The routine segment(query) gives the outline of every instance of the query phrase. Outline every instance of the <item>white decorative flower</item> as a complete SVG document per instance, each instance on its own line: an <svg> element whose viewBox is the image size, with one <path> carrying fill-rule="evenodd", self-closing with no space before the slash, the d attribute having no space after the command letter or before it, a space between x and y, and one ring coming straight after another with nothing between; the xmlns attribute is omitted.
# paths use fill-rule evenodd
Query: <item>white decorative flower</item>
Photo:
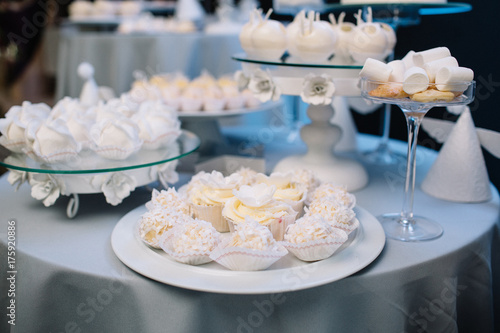
<svg viewBox="0 0 500 333"><path fill-rule="evenodd" d="M312 74L308 74L304 79L303 85L303 89L300 96L304 102L310 104L315 105L319 105L321 104L326 105L331 103L333 95L335 91L335 87L331 77L329 75L323 74L319 76Z"/></svg>
<svg viewBox="0 0 500 333"><path fill-rule="evenodd" d="M15 188L16 192L22 184L27 180L27 172L23 171L14 170L10 170L9 174L7 179L9 183L13 186L17 183L16 190Z"/></svg>
<svg viewBox="0 0 500 333"><path fill-rule="evenodd" d="M178 160L174 160L160 165L158 165L157 173L160 182L164 188L168 188L170 186L167 184L172 184L176 183L179 179L178 172L177 174L176 169L178 162Z"/></svg>
<svg viewBox="0 0 500 333"><path fill-rule="evenodd" d="M93 177L91 183L101 189L106 198L107 202L112 205L115 206L121 203L123 199L129 196L131 192L135 190L136 186L136 180L133 178L122 172L114 172L116 173L111 173Z"/></svg>
<svg viewBox="0 0 500 333"><path fill-rule="evenodd" d="M56 178L48 174L32 174L29 180L30 185L32 186L31 193L32 197L38 200L42 200L44 205L47 207L53 205L60 195L64 190L64 184L58 182Z"/></svg>
<svg viewBox="0 0 500 333"><path fill-rule="evenodd" d="M245 205L251 207L260 207L265 205L271 201L276 190L276 186L274 185L270 186L261 182L260 184L252 186L244 185L239 188L239 190L233 190L233 194Z"/></svg>
<svg viewBox="0 0 500 333"><path fill-rule="evenodd" d="M235 72L234 77L235 81L237 82L238 90L241 91L247 88L249 84L250 80L250 78L249 77L245 75L243 71L238 70L238 71Z"/></svg>
<svg viewBox="0 0 500 333"><path fill-rule="evenodd" d="M264 71L258 68L252 75L248 84L248 88L254 95L259 101L264 102L271 100L275 101L279 99L281 95L281 90L275 84L271 77L269 71Z"/></svg>
<svg viewBox="0 0 500 333"><path fill-rule="evenodd" d="M17 191L22 184L28 180L28 173L24 171L9 169L9 173L8 176L7 181L13 186L17 185L15 190ZM25 161L26 160L22 159L19 155L14 154L9 156L5 158L4 162L11 165L22 166L26 166Z"/></svg>

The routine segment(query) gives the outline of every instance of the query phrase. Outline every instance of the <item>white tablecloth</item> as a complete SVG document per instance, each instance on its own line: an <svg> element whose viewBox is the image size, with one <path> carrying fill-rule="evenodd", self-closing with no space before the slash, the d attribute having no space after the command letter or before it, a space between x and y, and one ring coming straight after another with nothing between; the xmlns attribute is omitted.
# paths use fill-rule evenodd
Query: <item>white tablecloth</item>
<svg viewBox="0 0 500 333"><path fill-rule="evenodd" d="M160 73L180 72L192 78L196 77L205 69L216 76L230 74L240 68L240 64L230 58L241 50L237 34L222 35L195 33L132 34L128 35L106 32L78 32L72 30L61 32L58 55L56 90L56 98L59 99L65 96L78 97L84 82L77 74L78 65L85 61L91 63L95 68L95 79L98 85L112 87L118 95L129 90L134 79L132 73L136 70L144 71L148 76Z"/></svg>
<svg viewBox="0 0 500 333"><path fill-rule="evenodd" d="M415 211L439 221L445 231L440 239L419 243L407 243L388 240L382 253L371 265L350 277L315 288L279 294L233 295L194 291L158 283L132 271L122 264L112 251L110 237L113 228L124 214L147 201L151 195L144 189L138 189L118 207L108 206L101 195L82 195L79 215L71 221L65 217L66 198L60 198L54 207L46 208L30 196L30 188L25 184L16 193L4 177L0 177L0 254L0 307L2 311L0 331L23 332L261 332L479 332L493 332L494 310L493 289L498 299L500 260L499 214L500 202L498 193L494 188L492 201L476 204L461 204L435 199L417 190L415 196ZM369 167L370 182L367 187L355 193L359 204L374 215L399 210L401 205L404 168L403 164L391 167ZM9 326L5 314L8 300L7 261L6 257L7 221L16 219L16 326ZM271 168L278 156L305 149L302 145L288 145L276 139L273 145L265 147ZM419 148L418 185L435 157L435 153ZM374 139L362 139L362 147L374 146ZM404 144L396 146L404 152Z"/></svg>

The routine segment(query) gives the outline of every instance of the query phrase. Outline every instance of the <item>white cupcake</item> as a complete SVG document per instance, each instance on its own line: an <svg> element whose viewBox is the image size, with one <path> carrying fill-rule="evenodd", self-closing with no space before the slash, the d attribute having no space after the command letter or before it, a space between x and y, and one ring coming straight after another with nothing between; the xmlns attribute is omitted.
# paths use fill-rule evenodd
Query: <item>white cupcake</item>
<svg viewBox="0 0 500 333"><path fill-rule="evenodd" d="M239 188L243 178L237 174L233 174L225 178L218 170L211 173L204 173L194 179L196 180L188 186L188 198L192 211L194 217L207 221L213 224L216 230L220 232L229 232L228 222L223 218L222 213L225 203L233 197L233 190Z"/></svg>
<svg viewBox="0 0 500 333"><path fill-rule="evenodd" d="M337 250L348 238L347 233L343 230L332 227L321 215L308 215L299 219L293 224L288 227L284 239L286 240L282 244L299 259L305 261L315 261L325 259L333 255Z"/></svg>
<svg viewBox="0 0 500 333"><path fill-rule="evenodd" d="M235 229L230 238L223 240L210 256L213 260L231 270L244 271L253 271L266 269L279 259L287 254L287 250L274 239L272 234L269 229L261 225L256 221L247 217L244 222L235 226Z"/></svg>
<svg viewBox="0 0 500 333"><path fill-rule="evenodd" d="M193 265L200 265L212 261L209 255L216 247L220 241L220 235L210 223L197 219L189 219L187 222L177 225L163 235L159 243L160 247L175 260L182 263Z"/></svg>
<svg viewBox="0 0 500 333"><path fill-rule="evenodd" d="M287 226L295 221L297 213L290 205L283 201L278 200L273 197L276 190L276 185L269 186L263 183L251 186L243 185L237 190L233 191L234 197L228 200L225 205L222 214L227 221L231 232L235 231L235 226L241 223L244 223L247 217L254 219L260 224L268 228L271 232L276 240L282 241Z"/></svg>
<svg viewBox="0 0 500 333"><path fill-rule="evenodd" d="M288 203L296 211L298 216L302 216L303 212L304 203L307 197L307 190L306 186L300 183L292 181L292 173L283 173L275 172L268 176L260 173L255 176L255 184L264 183L268 185L276 185L276 190L273 197L276 199Z"/></svg>

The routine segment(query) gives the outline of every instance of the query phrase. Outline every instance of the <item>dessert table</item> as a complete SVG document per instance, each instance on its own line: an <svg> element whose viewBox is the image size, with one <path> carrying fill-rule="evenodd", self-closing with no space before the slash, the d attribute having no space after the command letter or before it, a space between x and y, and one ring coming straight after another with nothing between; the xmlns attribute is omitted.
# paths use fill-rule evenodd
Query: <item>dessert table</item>
<svg viewBox="0 0 500 333"><path fill-rule="evenodd" d="M95 69L95 80L99 85L112 87L117 94L130 90L134 78L131 73L136 70L144 71L148 76L159 73L180 72L192 78L197 76L205 69L215 76L230 74L239 69L239 63L232 61L218 61L222 59L229 59L231 55L242 51L236 34L208 34L200 32L188 33L164 33L148 34L144 33L124 34L113 32L83 32L62 29L59 38L59 47L57 55L57 73L56 100L65 96L78 97L80 93L84 82L77 74L78 65L85 61L91 63Z"/></svg>
<svg viewBox="0 0 500 333"><path fill-rule="evenodd" d="M500 200L497 190L493 188L493 198L487 202L475 204L452 203L428 196L419 189L419 185L436 156L436 152L420 147L416 157L419 164L415 197L415 212L434 218L444 227L444 234L436 240L413 243L387 239L382 253L366 268L346 278L312 288L302 289L301 285L315 274L314 263L305 268L288 271L282 278L284 292L231 294L191 290L160 283L139 274L122 264L113 251L110 235L122 216L151 199L147 188L139 188L119 206L110 207L99 194L82 196L79 215L70 221L64 213L65 199L61 197L53 207L46 208L30 196L29 187L24 184L16 193L4 176L0 178L0 254L0 306L3 310L0 331L23 332L350 332L494 332L494 304L498 317L500 269ZM397 165L380 167L366 164L370 183L361 190L354 192L359 206L376 215L399 209L402 198L405 169L403 162ZM276 162L286 155L303 151L306 145L296 143L290 144L276 136L265 148L266 169L271 170ZM6 257L9 221L15 221L15 281L7 280L11 275ZM15 326L9 326L5 314L12 298L8 294L9 288L15 291ZM361 134L357 143L363 151L377 146L378 138ZM394 149L404 153L406 143L393 141ZM190 173L182 173L178 186L189 180Z"/></svg>

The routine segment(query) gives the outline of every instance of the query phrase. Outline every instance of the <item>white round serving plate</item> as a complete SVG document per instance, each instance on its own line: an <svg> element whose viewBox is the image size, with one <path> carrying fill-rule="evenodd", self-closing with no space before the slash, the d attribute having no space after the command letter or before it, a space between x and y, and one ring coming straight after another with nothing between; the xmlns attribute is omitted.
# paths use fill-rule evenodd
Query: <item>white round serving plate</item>
<svg viewBox="0 0 500 333"><path fill-rule="evenodd" d="M355 207L356 216L360 223L360 227L349 235L348 241L331 257L324 260L310 263L299 260L290 253L279 260L267 269L262 271L231 271L214 262L198 266L191 266L174 261L164 251L154 249L146 245L140 238L137 232L137 224L141 215L147 211L146 206L140 206L122 217L113 230L111 237L111 245L116 256L127 266L138 273L154 280L170 285L188 289L209 292L236 294L259 294L285 292L305 289L322 285L336 281L351 275L366 267L378 257L385 245L385 234L377 219L363 208Z"/></svg>

